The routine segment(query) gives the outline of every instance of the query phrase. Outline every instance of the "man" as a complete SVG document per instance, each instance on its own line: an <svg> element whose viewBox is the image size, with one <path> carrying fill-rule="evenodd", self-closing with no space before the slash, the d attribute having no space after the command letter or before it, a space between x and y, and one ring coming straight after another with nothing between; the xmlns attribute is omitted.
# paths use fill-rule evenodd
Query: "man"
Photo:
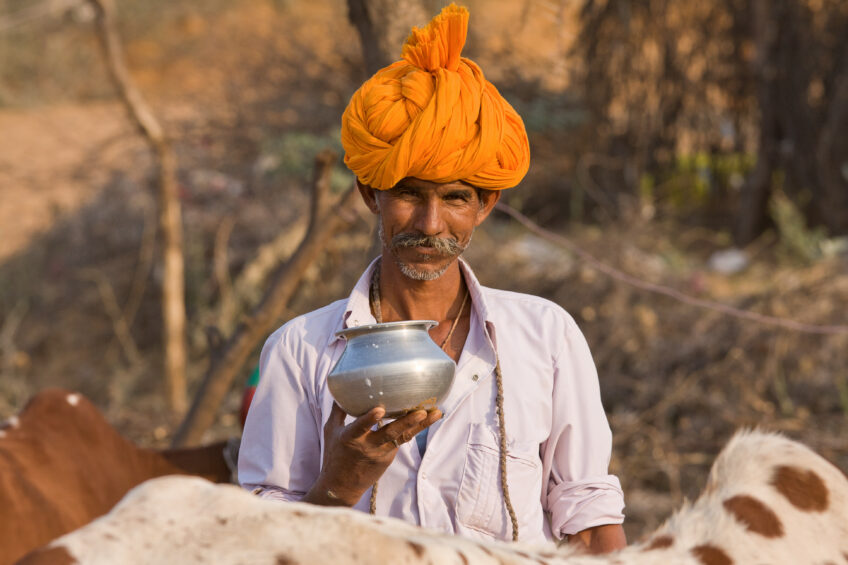
<svg viewBox="0 0 848 565"><path fill-rule="evenodd" d="M624 547L622 492L617 478L608 473L612 437L601 405L597 376L586 342L572 319L558 306L541 298L484 288L459 256L498 200L501 190L517 185L529 167L529 146L522 121L473 62L460 57L467 30L468 12L451 4L423 30L415 28L403 48L403 59L378 72L355 93L343 117L342 137L346 163L357 176L360 194L371 211L378 216L383 253L362 276L349 298L290 321L269 338L260 357L261 377L245 427L239 463L240 482L262 497L350 507L401 518L423 526L474 537L536 541L564 536L596 553ZM429 335L458 363L454 385L438 410L414 412L380 427L384 411L380 406L357 418L344 415L327 389L326 378L345 347L335 332L347 327L412 319L438 320Z"/></svg>

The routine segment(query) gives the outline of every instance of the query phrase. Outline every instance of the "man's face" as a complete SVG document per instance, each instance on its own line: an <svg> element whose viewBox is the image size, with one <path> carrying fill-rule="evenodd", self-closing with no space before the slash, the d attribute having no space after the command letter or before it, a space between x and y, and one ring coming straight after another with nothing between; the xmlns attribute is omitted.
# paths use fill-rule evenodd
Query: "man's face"
<svg viewBox="0 0 848 565"><path fill-rule="evenodd" d="M380 238L385 252L389 254L407 277L416 280L432 280L441 276L469 244L473 231L485 218L498 198L498 193L486 193L482 200L475 188L460 182L441 184L409 177L388 191L371 191L373 202L372 210L379 214ZM367 203L370 198L364 194Z"/></svg>

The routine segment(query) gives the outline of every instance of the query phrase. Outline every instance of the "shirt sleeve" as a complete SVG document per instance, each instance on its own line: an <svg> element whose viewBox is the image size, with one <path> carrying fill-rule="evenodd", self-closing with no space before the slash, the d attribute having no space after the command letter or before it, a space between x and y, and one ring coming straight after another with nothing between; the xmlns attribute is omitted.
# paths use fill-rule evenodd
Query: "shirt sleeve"
<svg viewBox="0 0 848 565"><path fill-rule="evenodd" d="M263 498L291 501L300 500L313 485L320 471L322 436L320 413L308 383L307 372L298 364L286 345L282 330L273 334L266 343L260 357L260 379L246 419L239 455L238 472L240 485Z"/></svg>
<svg viewBox="0 0 848 565"><path fill-rule="evenodd" d="M598 525L622 524L624 503L623 494L618 478L608 473L612 442L612 436L601 401L597 372L586 341L574 322L569 317L563 347L554 360L555 366L553 397L552 429L548 440L542 445L543 477L547 477L546 493L543 497L545 509L550 513L552 532L558 539Z"/></svg>

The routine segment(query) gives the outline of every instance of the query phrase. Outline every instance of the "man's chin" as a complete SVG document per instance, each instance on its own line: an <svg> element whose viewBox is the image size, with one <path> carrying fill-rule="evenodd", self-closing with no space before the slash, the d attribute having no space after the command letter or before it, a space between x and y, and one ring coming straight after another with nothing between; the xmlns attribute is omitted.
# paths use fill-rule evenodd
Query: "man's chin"
<svg viewBox="0 0 848 565"><path fill-rule="evenodd" d="M458 256L444 258L440 261L414 262L404 261L395 256L395 261L402 273L408 278L418 281L428 281L437 279L443 275Z"/></svg>
<svg viewBox="0 0 848 565"><path fill-rule="evenodd" d="M431 281L437 279L442 276L447 269L447 266L436 270L431 269L423 270L400 262L399 267L402 273L408 278L417 281Z"/></svg>

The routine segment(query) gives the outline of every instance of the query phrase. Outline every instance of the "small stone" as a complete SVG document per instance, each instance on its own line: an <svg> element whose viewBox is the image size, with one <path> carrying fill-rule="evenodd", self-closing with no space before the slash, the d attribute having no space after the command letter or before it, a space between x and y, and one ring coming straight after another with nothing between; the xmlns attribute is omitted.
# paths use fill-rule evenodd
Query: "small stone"
<svg viewBox="0 0 848 565"><path fill-rule="evenodd" d="M738 273L746 269L749 263L747 256L743 250L736 248L725 249L718 251L712 254L708 261L708 266L714 271L725 274L733 274Z"/></svg>

